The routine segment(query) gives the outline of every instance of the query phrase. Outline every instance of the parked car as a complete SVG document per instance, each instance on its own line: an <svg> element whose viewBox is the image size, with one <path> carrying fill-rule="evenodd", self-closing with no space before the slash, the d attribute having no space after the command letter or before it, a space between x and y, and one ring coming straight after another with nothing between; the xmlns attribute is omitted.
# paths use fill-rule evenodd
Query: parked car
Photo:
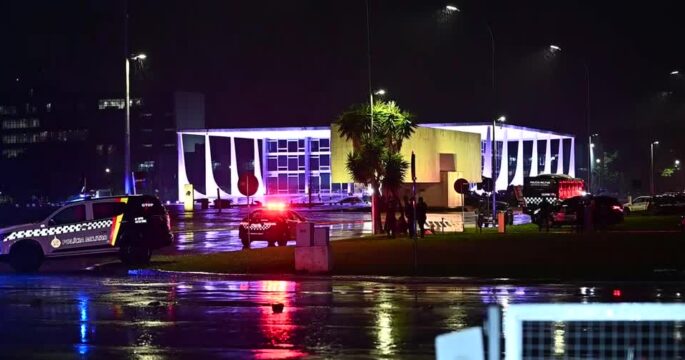
<svg viewBox="0 0 685 360"><path fill-rule="evenodd" d="M338 202L339 205L364 205L366 204L362 199L358 197L352 196L353 197L348 197L344 198L339 201Z"/></svg>
<svg viewBox="0 0 685 360"><path fill-rule="evenodd" d="M628 215L632 213L645 212L649 209L649 207L652 202L652 196L641 196L632 200L632 202L627 203L623 204L624 212L625 215Z"/></svg>
<svg viewBox="0 0 685 360"><path fill-rule="evenodd" d="M173 239L168 212L156 197L145 195L125 195L109 197L97 198L84 197L68 203L42 221L0 229L0 256L4 259L18 272L32 272L39 269L45 258L75 256L118 252L123 263L138 265L147 263L150 259L152 251L171 244Z"/></svg>
<svg viewBox="0 0 685 360"><path fill-rule="evenodd" d="M593 222L597 227L602 227L617 224L623 222L624 214L623 207L616 198L605 196L593 196L579 196L570 198L563 201L552 209L550 216L551 226L574 225L578 223L578 215L585 212L588 205L594 200L594 203Z"/></svg>
<svg viewBox="0 0 685 360"><path fill-rule="evenodd" d="M304 217L292 210L288 209L285 204L268 204L263 208L252 211L249 215L242 220L239 227L239 236L244 247L249 247L252 241L261 240L266 240L269 246L273 246L277 244L280 246L286 246L289 240L294 240L296 236L296 227L298 223L307 222Z"/></svg>

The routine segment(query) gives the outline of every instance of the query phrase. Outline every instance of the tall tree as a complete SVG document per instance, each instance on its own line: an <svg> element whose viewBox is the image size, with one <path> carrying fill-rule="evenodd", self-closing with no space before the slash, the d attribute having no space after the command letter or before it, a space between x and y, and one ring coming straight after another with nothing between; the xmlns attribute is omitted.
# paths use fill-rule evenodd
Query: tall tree
<svg viewBox="0 0 685 360"><path fill-rule="evenodd" d="M348 154L347 161L347 169L355 182L371 186L373 190L372 200L373 206L377 206L381 193L397 195L397 191L401 185L409 165L400 155L403 141L412 135L416 127L413 114L399 108L394 101L387 102L379 101L373 105L373 124L371 120L371 112L368 104L354 106L349 110L340 115L336 122L341 136L352 142L353 151ZM381 233L380 211L374 213L376 227L373 233Z"/></svg>

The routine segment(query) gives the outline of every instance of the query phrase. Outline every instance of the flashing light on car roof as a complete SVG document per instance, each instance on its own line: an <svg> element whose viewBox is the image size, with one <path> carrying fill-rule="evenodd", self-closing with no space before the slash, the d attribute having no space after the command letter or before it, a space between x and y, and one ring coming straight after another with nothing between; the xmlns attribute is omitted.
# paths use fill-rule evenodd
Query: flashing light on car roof
<svg viewBox="0 0 685 360"><path fill-rule="evenodd" d="M267 210L278 211L282 211L286 209L286 204L281 202L274 202L272 203L267 203L266 206Z"/></svg>

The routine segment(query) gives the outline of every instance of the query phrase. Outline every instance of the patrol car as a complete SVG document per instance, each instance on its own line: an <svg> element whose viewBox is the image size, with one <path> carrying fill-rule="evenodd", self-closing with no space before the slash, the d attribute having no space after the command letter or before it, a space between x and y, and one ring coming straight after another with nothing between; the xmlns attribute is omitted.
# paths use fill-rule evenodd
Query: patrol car
<svg viewBox="0 0 685 360"><path fill-rule="evenodd" d="M265 207L252 212L241 221L239 229L239 236L244 247L249 247L251 242L257 240L266 240L269 246L277 245L286 247L288 240L295 239L296 233L296 225L301 222L306 222L306 219L294 211L287 209L284 203L270 203Z"/></svg>
<svg viewBox="0 0 685 360"><path fill-rule="evenodd" d="M38 270L45 258L85 255L118 252L121 260L126 264L138 265L149 262L152 251L171 244L173 239L170 229L170 222L168 213L157 197L143 195L85 198L68 203L41 222L21 225L0 229L0 257L7 261L17 272L32 272Z"/></svg>

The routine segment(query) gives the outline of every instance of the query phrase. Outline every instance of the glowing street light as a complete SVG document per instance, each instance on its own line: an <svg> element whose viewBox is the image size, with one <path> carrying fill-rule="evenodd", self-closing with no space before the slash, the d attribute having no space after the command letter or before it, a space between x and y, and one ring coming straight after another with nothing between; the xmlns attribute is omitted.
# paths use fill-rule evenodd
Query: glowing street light
<svg viewBox="0 0 685 360"><path fill-rule="evenodd" d="M678 75L680 74L679 70L674 70L670 72L670 75Z"/></svg>
<svg viewBox="0 0 685 360"><path fill-rule="evenodd" d="M506 122L506 116L503 115L501 116L497 119L497 122Z"/></svg>
<svg viewBox="0 0 685 360"><path fill-rule="evenodd" d="M680 164L680 160L676 159L674 162L675 166L679 166Z"/></svg>
<svg viewBox="0 0 685 360"><path fill-rule="evenodd" d="M450 12L459 12L460 10L459 8L453 5L446 5L446 10Z"/></svg>
<svg viewBox="0 0 685 360"><path fill-rule="evenodd" d="M599 158L594 161L598 164L602 163L601 162L601 158L600 160Z"/></svg>
<svg viewBox="0 0 685 360"><path fill-rule="evenodd" d="M105 173L109 174L111 172L110 168L105 168Z"/></svg>
<svg viewBox="0 0 685 360"><path fill-rule="evenodd" d="M386 91L384 89L380 89L378 90L373 94L381 96L386 94Z"/></svg>
<svg viewBox="0 0 685 360"><path fill-rule="evenodd" d="M148 57L143 53L127 56L125 60L125 131L124 154L124 192L130 195L133 188L133 182L131 164L131 146L130 123L130 61L143 61Z"/></svg>
<svg viewBox="0 0 685 360"><path fill-rule="evenodd" d="M650 189L651 195L655 195L654 171L654 146L659 144L659 140L655 140L650 143Z"/></svg>
<svg viewBox="0 0 685 360"><path fill-rule="evenodd" d="M554 52L561 51L561 48L559 46L555 45L550 45L549 47L551 52Z"/></svg>

